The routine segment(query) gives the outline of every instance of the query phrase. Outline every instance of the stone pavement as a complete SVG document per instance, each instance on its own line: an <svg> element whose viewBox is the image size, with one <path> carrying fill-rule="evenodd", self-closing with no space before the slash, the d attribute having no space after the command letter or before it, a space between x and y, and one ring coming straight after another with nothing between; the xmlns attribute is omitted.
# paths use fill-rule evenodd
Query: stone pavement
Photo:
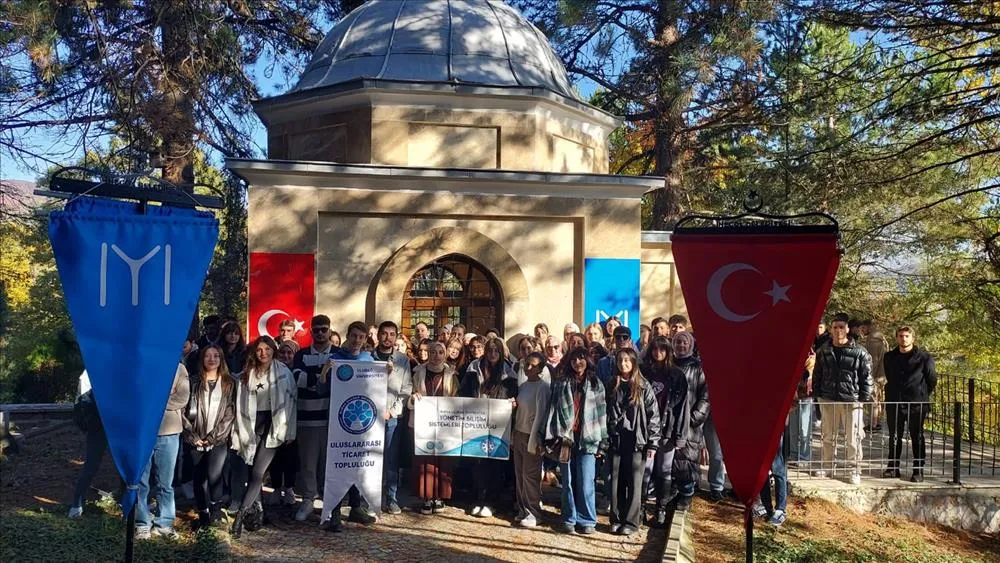
<svg viewBox="0 0 1000 563"><path fill-rule="evenodd" d="M240 559L267 561L423 561L543 561L548 562L661 561L666 540L665 530L644 528L630 539L609 534L607 516L599 517L598 532L589 536L558 534L551 527L559 521L557 508L547 503L544 523L533 529L516 528L508 518L474 518L461 508L451 507L444 513L427 517L418 513L415 502L400 515L381 514L377 523L367 527L344 521L344 533L330 534L319 527L319 510L305 524L293 521L294 508L269 508L274 524L257 532L244 532L243 537L232 542L233 555ZM549 493L545 500L556 501Z"/></svg>

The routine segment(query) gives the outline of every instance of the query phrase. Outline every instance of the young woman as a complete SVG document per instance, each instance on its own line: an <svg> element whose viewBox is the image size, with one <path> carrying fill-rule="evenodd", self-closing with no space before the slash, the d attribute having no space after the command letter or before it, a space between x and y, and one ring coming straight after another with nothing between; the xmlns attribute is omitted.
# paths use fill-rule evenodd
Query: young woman
<svg viewBox="0 0 1000 563"><path fill-rule="evenodd" d="M482 357L472 362L462 380L460 394L464 397L515 400L517 395L517 375L504 360L504 346L498 338L491 338L485 342L485 351ZM473 465L473 473L477 495L477 500L471 514L478 517L488 518L494 514L491 505L502 495L502 488L507 483L509 464L507 460L501 460L477 458Z"/></svg>
<svg viewBox="0 0 1000 563"><path fill-rule="evenodd" d="M548 326L544 323L539 323L535 325L533 330L534 336L542 343L546 342L550 334Z"/></svg>
<svg viewBox="0 0 1000 563"><path fill-rule="evenodd" d="M518 387L518 404L514 414L512 438L512 455L515 472L515 490L519 511L514 520L522 527L535 527L541 518L541 486L543 450L540 443L539 432L549 403L550 393L550 382L542 378L542 373L545 369L545 359L541 352L531 352L523 361L523 369L526 379Z"/></svg>
<svg viewBox="0 0 1000 563"><path fill-rule="evenodd" d="M221 499L223 492L223 472L228 451L228 446L236 413L236 386L223 359L223 351L218 345L210 344L199 352L198 376L191 380L189 403L182 419L183 428L182 437L189 446L194 480L194 494L199 516L197 528L204 527L221 519Z"/></svg>
<svg viewBox="0 0 1000 563"><path fill-rule="evenodd" d="M595 367L589 362L585 348L578 348L571 351L566 357L568 369L563 377L552 382L550 404L546 415L543 434L546 450L559 459L562 476L562 523L558 531L571 534L576 530L583 534L594 534L597 517L595 491L595 470L596 456L606 448L608 435L605 388L597 377Z"/></svg>
<svg viewBox="0 0 1000 563"><path fill-rule="evenodd" d="M423 339L416 347L410 361L411 373L416 367L425 363L429 360L429 347L432 341L428 339Z"/></svg>
<svg viewBox="0 0 1000 563"><path fill-rule="evenodd" d="M409 426L413 426L413 412L416 404L424 397L457 396L460 384L455 370L446 362L446 347L441 342L427 342L428 361L417 366L413 372L413 393L408 404L411 415ZM420 512L425 515L444 512L446 501L452 498L452 473L454 465L454 457L426 456L414 456L415 472L415 490L417 495L423 502Z"/></svg>
<svg viewBox="0 0 1000 563"><path fill-rule="evenodd" d="M227 367L229 373L235 376L242 372L246 359L246 345L239 322L226 322L221 329L221 342L223 349L224 357Z"/></svg>
<svg viewBox="0 0 1000 563"><path fill-rule="evenodd" d="M456 374L464 374L468 366L469 362L467 358L466 347L461 337L453 336L446 345L447 354L446 361L456 372Z"/></svg>
<svg viewBox="0 0 1000 563"><path fill-rule="evenodd" d="M709 415L709 402L708 391L700 360L694 353L696 341L689 331L682 331L675 334L672 341L672 347L675 359L675 364L684 374L687 385L687 416L689 420L683 436L683 445L676 448L673 463L673 474L679 494L677 505L678 510L686 510L690 507L700 472L700 453L705 446L704 433L704 425Z"/></svg>
<svg viewBox="0 0 1000 563"><path fill-rule="evenodd" d="M583 334L584 334L586 345L589 347L595 344L605 345L605 341L603 329L599 323L595 322L587 326Z"/></svg>
<svg viewBox="0 0 1000 563"><path fill-rule="evenodd" d="M645 490L649 496L655 494L657 510L656 515L656 522L661 525L665 524L668 505L672 497L672 469L675 450L685 446L684 436L689 422L689 411L687 407L687 381L683 372L671 364L671 347L670 340L663 336L657 336L651 340L647 347L641 371L652 386L659 407L661 426L661 443L652 462L648 458L645 473Z"/></svg>
<svg viewBox="0 0 1000 563"><path fill-rule="evenodd" d="M298 466L298 456L297 445L295 441L280 446L271 465L270 473L271 485L274 491L270 499L271 504L283 504L287 506L296 505L295 493L293 488ZM287 340L280 343L278 347L277 359L291 371L294 361L294 357L300 348L294 340Z"/></svg>
<svg viewBox="0 0 1000 563"><path fill-rule="evenodd" d="M604 326L605 336L605 346L610 350L616 349L614 337L614 330L622 325L617 317L611 317L606 321Z"/></svg>
<svg viewBox="0 0 1000 563"><path fill-rule="evenodd" d="M330 337L330 343L334 348L338 348L342 346L342 338L338 331L332 331Z"/></svg>
<svg viewBox="0 0 1000 563"><path fill-rule="evenodd" d="M637 532L642 522L643 488L643 476L647 458L653 460L660 442L660 420L659 409L653 388L641 373L637 354L633 349L625 348L617 351L614 358L618 369L607 392L608 409L607 413L610 443L609 454L611 458L611 533L630 536Z"/></svg>
<svg viewBox="0 0 1000 563"><path fill-rule="evenodd" d="M246 491L231 529L234 538L240 538L245 517L259 497L265 473L279 446L289 443L295 439L297 389L289 368L274 358L277 346L269 336L263 336L255 339L248 352L248 358L237 388L236 424L233 434L233 447L251 470Z"/></svg>
<svg viewBox="0 0 1000 563"><path fill-rule="evenodd" d="M484 337L476 335L471 338L468 345L469 358L470 364L483 357L486 349L486 340ZM502 350L501 352L501 358L502 356Z"/></svg>
<svg viewBox="0 0 1000 563"><path fill-rule="evenodd" d="M525 336L518 342L517 349L517 356L518 360L515 365L519 386L524 383L527 379L525 371L525 364L528 357L534 353L543 353L543 348L541 343L536 337ZM546 382L550 382L550 374L543 360L540 376Z"/></svg>

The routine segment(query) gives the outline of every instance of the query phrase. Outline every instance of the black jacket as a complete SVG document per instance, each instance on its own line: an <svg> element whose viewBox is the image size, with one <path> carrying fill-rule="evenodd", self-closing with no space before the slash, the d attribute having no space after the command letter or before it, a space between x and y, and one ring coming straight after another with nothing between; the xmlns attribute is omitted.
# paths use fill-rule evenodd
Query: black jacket
<svg viewBox="0 0 1000 563"><path fill-rule="evenodd" d="M708 390L700 360L693 356L677 360L676 365L684 373L687 385L686 410L688 414L687 419L688 423L679 439L684 441L677 443L672 473L674 479L680 483L697 483L700 469L700 454L704 444L703 427L708 417L710 409Z"/></svg>
<svg viewBox="0 0 1000 563"><path fill-rule="evenodd" d="M816 397L830 401L847 402L861 401L868 402L872 400L872 391L873 383L871 371L871 357L863 347L851 340L848 344L835 350L832 344L825 345L817 351L816 362L813 375L813 392Z"/></svg>
<svg viewBox="0 0 1000 563"><path fill-rule="evenodd" d="M490 398L499 399L507 399L516 398L518 389L517 377L512 368L503 362L503 372L497 386L493 389L486 389L485 378L478 372L479 362L474 360L465 373L460 382L459 396L463 397L480 398L486 395Z"/></svg>
<svg viewBox="0 0 1000 563"><path fill-rule="evenodd" d="M635 432L635 451L654 450L658 447L660 440L660 423L659 408L653 388L647 380L643 379L641 391L641 405L632 401L631 383L623 383L616 391L613 380L607 387L607 418L609 437L612 452L623 454L632 452L620 451L622 433ZM626 427L633 426L631 430Z"/></svg>
<svg viewBox="0 0 1000 563"><path fill-rule="evenodd" d="M884 366L887 380L886 389L886 401L893 402L928 402L931 394L936 387L937 379L934 360L926 350L915 347L907 354L901 353L897 347L884 354Z"/></svg>
<svg viewBox="0 0 1000 563"><path fill-rule="evenodd" d="M688 391L687 380L683 371L670 365L665 370L651 364L645 364L642 368L642 372L653 388L659 404L660 412L661 436L661 447L671 450L685 445L685 435L690 422L690 410L688 404Z"/></svg>
<svg viewBox="0 0 1000 563"><path fill-rule="evenodd" d="M220 392L221 400L212 432L206 432L209 406L205 400L201 377L191 380L188 405L182 416L183 430L182 434L184 441L193 446L196 440L207 440L210 444L209 448L220 445L227 445L232 431L236 413L236 390L239 383L233 380L228 393L223 388ZM220 377L217 385L224 384Z"/></svg>

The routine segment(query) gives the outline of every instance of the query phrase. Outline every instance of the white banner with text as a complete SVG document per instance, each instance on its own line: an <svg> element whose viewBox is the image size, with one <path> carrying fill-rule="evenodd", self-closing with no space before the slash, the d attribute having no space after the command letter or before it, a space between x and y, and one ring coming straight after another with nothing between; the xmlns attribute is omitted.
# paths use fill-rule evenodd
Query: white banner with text
<svg viewBox="0 0 1000 563"><path fill-rule="evenodd" d="M416 455L454 456L505 459L510 458L510 426L512 411L512 402L504 399L484 399L453 397L423 397L415 403L414 422L414 446Z"/></svg>
<svg viewBox="0 0 1000 563"><path fill-rule="evenodd" d="M331 379L331 395L324 492L321 522L329 520L334 506L341 501L352 485L356 486L367 500L372 511L379 513L381 504L384 428L384 413L386 409L387 373L385 362L351 361L336 361L326 375Z"/></svg>

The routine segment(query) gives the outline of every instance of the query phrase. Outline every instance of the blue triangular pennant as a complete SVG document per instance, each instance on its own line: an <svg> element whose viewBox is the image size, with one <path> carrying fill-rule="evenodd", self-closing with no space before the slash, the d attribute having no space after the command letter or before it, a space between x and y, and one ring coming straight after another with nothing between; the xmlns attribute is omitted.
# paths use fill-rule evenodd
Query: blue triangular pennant
<svg viewBox="0 0 1000 563"><path fill-rule="evenodd" d="M218 222L212 214L189 209L150 205L143 211L138 204L91 197L80 197L68 203L63 211L50 213L49 235L71 317L114 461L127 487L120 505L127 516L136 501L138 482L153 450L182 349L218 237Z"/></svg>

